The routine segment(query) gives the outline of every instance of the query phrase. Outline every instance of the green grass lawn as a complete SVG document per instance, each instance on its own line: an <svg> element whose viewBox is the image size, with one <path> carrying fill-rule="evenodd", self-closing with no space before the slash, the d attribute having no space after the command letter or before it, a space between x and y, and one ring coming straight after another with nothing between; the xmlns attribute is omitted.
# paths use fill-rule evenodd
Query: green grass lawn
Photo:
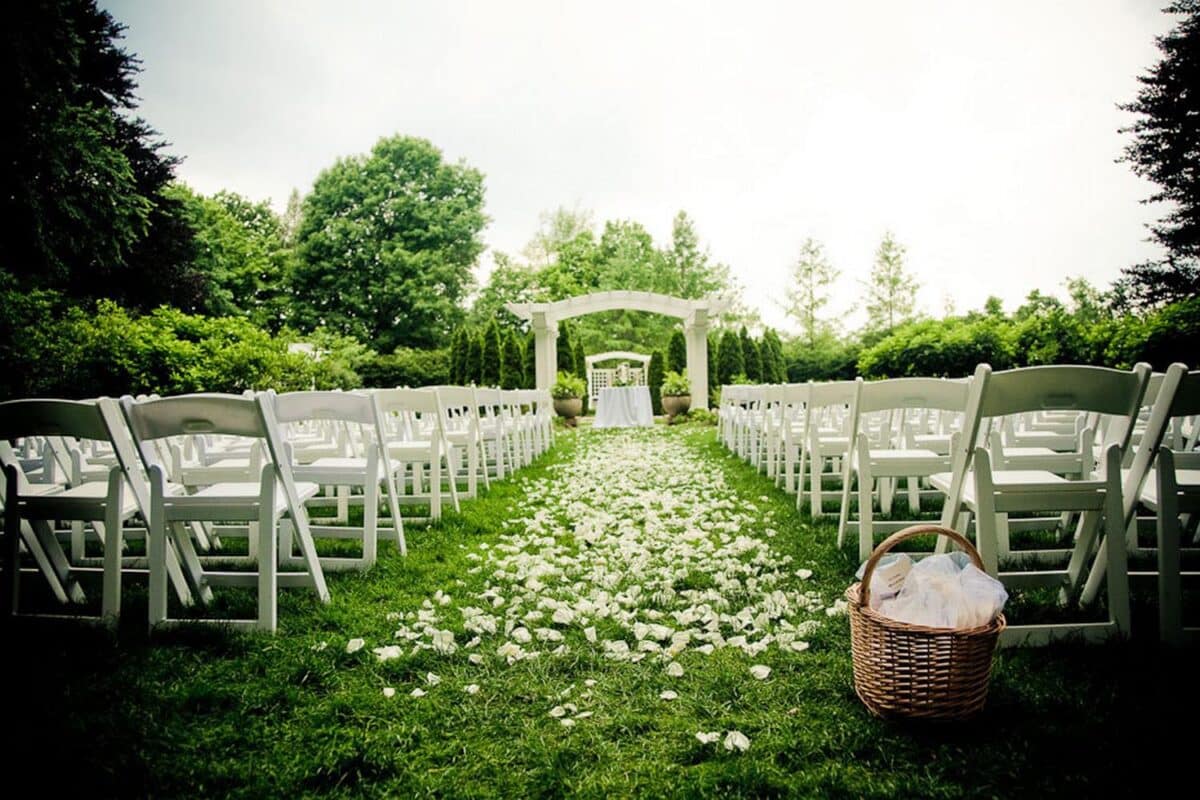
<svg viewBox="0 0 1200 800"><path fill-rule="evenodd" d="M553 484L592 455L601 439L626 433L560 432L556 448L536 464L430 528L410 528L408 559L383 545L380 563L368 573L330 576L333 603L324 607L300 589L282 592L278 635L251 635L204 629L145 637L145 603L134 581L117 637L69 624L23 622L4 626L8 699L2 716L14 742L5 749L9 777L24 773L57 796L72 788L94 796L150 795L163 797L358 795L467 797L658 796L1038 797L1045 794L1110 795L1148 787L1163 775L1192 771L1183 759L1197 711L1195 653L1167 653L1145 643L1005 652L998 656L988 708L975 722L953 726L916 726L879 721L868 714L853 694L847 618L813 612L818 624L805 651L773 646L752 657L735 648L680 652L681 676L669 677L660 658L614 662L578 628L565 627L565 653L509 662L495 655L497 639L484 637L479 664L470 663L463 626L453 627L459 647L452 655L425 649L383 662L371 654L441 589L462 605L496 579L482 561L539 510L529 488ZM766 541L775 558L791 557L783 592L814 592L826 606L841 596L857 565L851 553L836 551L832 522L813 524L795 512L794 500L717 445L712 428L689 425L637 434L667 438L728 488L755 521L732 533ZM751 743L743 753L697 740L697 732L741 731ZM579 529L555 540L562 553L586 566L588 544ZM679 591L705 591L714 579L700 566L676 582ZM597 621L601 639L620 636L614 625ZM755 663L772 667L765 681L750 676ZM792 576L795 566L813 570L808 581ZM346 644L358 636L368 643L350 654Z"/></svg>

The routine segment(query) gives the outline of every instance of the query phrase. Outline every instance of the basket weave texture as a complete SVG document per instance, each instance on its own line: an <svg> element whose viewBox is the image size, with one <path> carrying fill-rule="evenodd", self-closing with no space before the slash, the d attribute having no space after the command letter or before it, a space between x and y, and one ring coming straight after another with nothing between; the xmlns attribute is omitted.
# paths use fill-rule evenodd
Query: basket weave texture
<svg viewBox="0 0 1200 800"><path fill-rule="evenodd" d="M1006 625L1003 613L985 626L967 629L930 628L892 619L869 608L869 583L879 559L899 543L916 536L934 533L949 537L967 553L978 568L983 569L982 561L971 543L955 531L935 525L915 525L893 534L878 546L868 560L861 583L853 584L846 592L851 629L851 641L855 692L874 715L887 719L963 720L981 711L986 701L992 661L999 635Z"/></svg>

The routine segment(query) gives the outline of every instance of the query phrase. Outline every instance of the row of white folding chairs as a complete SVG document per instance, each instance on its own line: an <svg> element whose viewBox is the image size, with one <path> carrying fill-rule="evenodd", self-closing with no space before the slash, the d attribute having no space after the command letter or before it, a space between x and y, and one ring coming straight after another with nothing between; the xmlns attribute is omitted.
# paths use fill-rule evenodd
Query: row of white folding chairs
<svg viewBox="0 0 1200 800"><path fill-rule="evenodd" d="M855 386L849 399L852 430L842 460L842 509L839 521L839 543L853 523L847 518L852 485L857 484L859 549L863 558L873 547L871 483L879 487L880 479L925 475L946 496L942 523L966 531L974 524L977 544L990 571L1013 587L1054 586L1064 601L1078 595L1080 604L1094 604L1102 582L1107 586L1109 619L1098 623L1009 627L1004 642L1037 644L1076 634L1092 640L1129 633L1128 575L1159 578L1163 638L1177 642L1193 634L1182 625L1178 596L1182 578L1195 576L1180 569L1179 515L1168 509L1157 514L1159 570L1128 573L1124 549L1136 545L1134 512L1139 503L1153 510L1165 504L1188 510L1200 485L1193 440L1183 454L1164 448L1172 467L1181 461L1189 468L1151 470L1159 445L1170 430L1195 430L1192 394L1197 379L1180 364L1153 378L1144 364L1129 372L1090 367L1043 367L994 373L983 364L969 383L910 378ZM953 414L963 408L965 433L953 434L954 448L915 448L917 435L907 435L901 448L890 445L868 431L870 414L924 404ZM771 413L772 387L739 387L722 412L729 426L721 431L728 445L751 460L765 449L753 447L751 427L764 420L788 417L788 387L783 387L780 414ZM1011 514L1057 512L1062 523L1077 521L1059 549L1013 551L1007 534L1016 525L1045 527L1047 518L1010 519ZM1128 530L1128 537L1115 537L1116 564L1110 558L1107 532ZM814 406L845 389L808 392ZM1014 430L1055 435L1019 440L1005 435ZM1136 450L1131 445L1131 432L1140 418L1142 427ZM811 425L796 438L811 443L816 437ZM798 490L804 486L801 468Z"/></svg>
<svg viewBox="0 0 1200 800"><path fill-rule="evenodd" d="M5 471L5 606L16 614L23 553L29 556L60 603L83 601L79 573L103 571L101 619L111 624L119 614L121 573L133 570L150 574L150 621L153 628L174 622L168 616L168 585L184 606L211 601L213 585L258 585L258 613L253 620L218 620L272 630L277 626L276 586L308 586L327 602L324 569L367 566L374 560L377 533L385 533L404 549L403 526L396 503L403 494L387 482L405 460L432 470L451 449L441 427L448 414L436 390L379 390L368 394L324 392L248 396L204 395L134 401L11 401L0 405L0 452ZM351 482L373 496L364 502L363 555L360 559L324 558L317 553L305 505L316 497L318 484ZM295 461L297 447L323 438L287 441L281 427L294 422L316 429L333 422L357 422L372 446L358 456L316 450L317 458ZM518 451L531 458L552 444L548 394L528 392L511 395L507 417L523 446ZM43 468L53 440L75 443L74 453L111 461L103 481L34 482L50 474ZM254 572L230 572L200 554L217 543L218 523L239 522L250 542L244 562L256 568ZM55 522L92 523L91 532L104 549L101 561L69 557L61 547ZM204 466L197 453L209 448L222 457L208 460L210 483L186 486L170 478L172 446L191 451L190 468ZM146 557L127 558L122 545L124 526L137 516L145 524ZM386 432L401 418L436 434L426 440L391 441ZM374 531L380 486L385 486L394 524L390 531ZM233 453L245 453L239 471L226 462ZM442 493L433 491L427 500L432 507ZM298 566L300 571L280 572L279 566ZM323 535L344 529L317 529ZM6 441L18 441L16 451Z"/></svg>

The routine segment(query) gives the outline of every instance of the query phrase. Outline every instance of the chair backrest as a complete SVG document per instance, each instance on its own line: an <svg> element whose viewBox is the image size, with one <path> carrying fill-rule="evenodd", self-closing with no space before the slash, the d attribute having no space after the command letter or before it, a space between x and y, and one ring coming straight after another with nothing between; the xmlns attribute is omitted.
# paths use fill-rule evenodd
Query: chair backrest
<svg viewBox="0 0 1200 800"><path fill-rule="evenodd" d="M964 432L963 443L969 447L973 446L978 434L977 427L981 419L1035 411L1060 410L1111 415L1114 419L1107 427L1103 447L1116 444L1124 450L1127 446L1152 372L1148 364L1140 363L1130 371L1091 366L1057 365L1031 367L995 372L986 363L977 366L972 387L979 407L968 411L969 425L974 429Z"/></svg>
<svg viewBox="0 0 1200 800"><path fill-rule="evenodd" d="M967 381L955 381L938 378L901 378L862 383L857 404L858 414L893 409L933 409L962 412L966 410L969 388Z"/></svg>
<svg viewBox="0 0 1200 800"><path fill-rule="evenodd" d="M262 405L258 398L227 394L196 394L156 399L126 405L130 427L136 439L146 441L168 437L197 434L218 434L266 439L271 435L265 423Z"/></svg>
<svg viewBox="0 0 1200 800"><path fill-rule="evenodd" d="M50 399L20 399L0 403L0 439L8 440L29 437L53 437L64 436L84 439L108 441L110 434L98 402Z"/></svg>
<svg viewBox="0 0 1200 800"><path fill-rule="evenodd" d="M374 425L376 421L374 405L369 396L350 392L324 391L300 391L280 394L268 393L272 400L276 419L281 423L286 423L310 420L326 420L352 422L364 425Z"/></svg>

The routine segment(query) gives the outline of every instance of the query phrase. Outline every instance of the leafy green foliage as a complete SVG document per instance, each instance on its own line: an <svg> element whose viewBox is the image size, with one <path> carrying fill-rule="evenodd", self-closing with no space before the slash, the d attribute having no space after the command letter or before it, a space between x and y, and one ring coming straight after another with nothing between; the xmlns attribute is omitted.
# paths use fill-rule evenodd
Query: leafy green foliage
<svg viewBox="0 0 1200 800"><path fill-rule="evenodd" d="M104 299L92 307L74 307L53 291L41 290L31 293L8 290L0 294L5 334L0 344L0 359L8 366L0 380L0 394L6 397L51 396L74 398L145 393L174 394L205 391L232 392L271 388L282 391L313 388L354 388L361 384L356 370L370 354L359 343L320 331L308 337L321 358L287 351L291 336L275 337L243 318L196 316L164 306L146 315L136 315Z"/></svg>
<svg viewBox="0 0 1200 800"><path fill-rule="evenodd" d="M686 372L681 373L673 371L668 371L664 377L662 384L660 393L664 396L681 396L690 395L690 383L688 378Z"/></svg>
<svg viewBox="0 0 1200 800"><path fill-rule="evenodd" d="M382 352L399 346L429 347L442 343L462 314L459 304L471 284L471 268L483 247L479 234L485 224L482 174L464 165L444 163L440 151L423 139L396 136L379 140L369 155L341 159L319 175L310 194L303 201L303 218L298 235L300 253L292 275L296 323L304 328L323 324L367 342Z"/></svg>
<svg viewBox="0 0 1200 800"><path fill-rule="evenodd" d="M363 384L369 387L419 387L451 383L450 370L450 352L446 350L424 350L412 348L399 348L391 354L378 356L360 368Z"/></svg>
<svg viewBox="0 0 1200 800"><path fill-rule="evenodd" d="M4 154L0 169L0 213L5 221L0 238L0 269L10 273L26 288L55 288L74 298L110 297L143 309L165 301L192 308L205 293L204 279L191 268L191 231L174 216L178 208L159 193L171 181L176 160L159 153L164 144L144 121L133 116L139 60L118 45L124 28L92 0L65 0L61 2L20 3L11 8L0 36L0 80L7 111L0 141Z"/></svg>
<svg viewBox="0 0 1200 800"><path fill-rule="evenodd" d="M180 203L182 217L195 233L194 268L207 277L208 291L203 303L203 312L216 316L246 316L258 326L277 330L285 321L287 304L284 285L290 254L283 241L282 226L266 202L254 204L234 193L222 192L211 198L202 197L180 183L165 189L164 196Z"/></svg>
<svg viewBox="0 0 1200 800"><path fill-rule="evenodd" d="M554 399L562 399L581 398L586 392L586 383L576 375L564 372L559 372L555 383L551 389L551 394Z"/></svg>

